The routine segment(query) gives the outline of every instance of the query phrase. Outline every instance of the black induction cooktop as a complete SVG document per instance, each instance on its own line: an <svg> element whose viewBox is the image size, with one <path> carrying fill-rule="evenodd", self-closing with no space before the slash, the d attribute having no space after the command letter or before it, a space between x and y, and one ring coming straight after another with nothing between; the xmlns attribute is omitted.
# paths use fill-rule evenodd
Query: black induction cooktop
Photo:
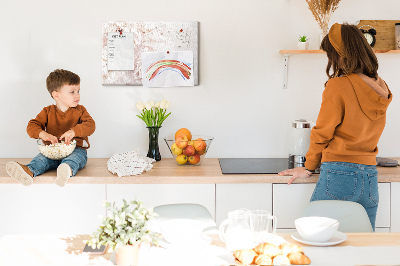
<svg viewBox="0 0 400 266"><path fill-rule="evenodd" d="M280 172L289 168L293 168L294 167L289 165L289 158L220 158L219 161L221 169L223 174L276 174Z"/></svg>

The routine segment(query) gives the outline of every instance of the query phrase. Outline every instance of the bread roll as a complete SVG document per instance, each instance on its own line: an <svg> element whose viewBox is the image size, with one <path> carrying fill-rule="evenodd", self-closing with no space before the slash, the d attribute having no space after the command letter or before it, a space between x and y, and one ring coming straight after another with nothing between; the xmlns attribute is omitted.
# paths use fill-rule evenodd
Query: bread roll
<svg viewBox="0 0 400 266"><path fill-rule="evenodd" d="M272 265L272 259L268 256L263 254L256 256L254 262L256 263L254 264L261 265Z"/></svg>
<svg viewBox="0 0 400 266"><path fill-rule="evenodd" d="M272 263L273 261L273 265L290 265L290 261L288 257L283 255L279 255L275 257L274 256Z"/></svg>
<svg viewBox="0 0 400 266"><path fill-rule="evenodd" d="M296 253L291 253L288 255L288 259L289 259L291 264L296 265L307 265L311 263L311 260L305 255L303 253L295 252Z"/></svg>
<svg viewBox="0 0 400 266"><path fill-rule="evenodd" d="M233 254L236 259L243 264L248 265L252 264L253 263L255 258L258 254L252 249L246 249L244 250L235 250Z"/></svg>
<svg viewBox="0 0 400 266"><path fill-rule="evenodd" d="M253 249L259 254L263 254L268 256L272 258L278 255L280 255L282 254L281 249L277 246L273 244L269 243L262 243L260 244Z"/></svg>
<svg viewBox="0 0 400 266"><path fill-rule="evenodd" d="M299 246L294 244L288 243L284 243L280 245L280 247L282 251L282 255L288 256L287 255L290 253L294 253L301 252L299 253L303 252L303 251L302 247Z"/></svg>

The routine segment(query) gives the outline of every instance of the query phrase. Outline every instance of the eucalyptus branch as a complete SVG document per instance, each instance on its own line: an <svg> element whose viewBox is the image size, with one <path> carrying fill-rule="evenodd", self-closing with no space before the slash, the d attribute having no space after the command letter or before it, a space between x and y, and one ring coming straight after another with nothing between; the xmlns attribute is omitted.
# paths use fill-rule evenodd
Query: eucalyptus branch
<svg viewBox="0 0 400 266"><path fill-rule="evenodd" d="M104 218L100 227L92 234L88 243L92 248L101 246L102 245L108 245L113 250L116 248L126 245L131 245L137 242L151 243L157 245L160 235L157 233L149 231L147 227L149 221L158 215L152 212L154 210L144 208L142 202L138 201L133 201L129 202L123 199L123 204L121 208L116 207L115 202L112 205L106 201L105 205L108 215Z"/></svg>

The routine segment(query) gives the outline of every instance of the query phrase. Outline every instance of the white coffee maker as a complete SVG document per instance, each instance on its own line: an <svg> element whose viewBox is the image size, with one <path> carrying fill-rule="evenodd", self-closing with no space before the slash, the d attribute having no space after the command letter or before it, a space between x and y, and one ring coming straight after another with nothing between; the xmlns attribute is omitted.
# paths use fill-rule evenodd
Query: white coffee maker
<svg viewBox="0 0 400 266"><path fill-rule="evenodd" d="M289 148L289 165L291 168L300 167L304 167L305 159L306 154L309 148L310 143L311 123L313 122L303 119L298 119L292 122L292 127Z"/></svg>

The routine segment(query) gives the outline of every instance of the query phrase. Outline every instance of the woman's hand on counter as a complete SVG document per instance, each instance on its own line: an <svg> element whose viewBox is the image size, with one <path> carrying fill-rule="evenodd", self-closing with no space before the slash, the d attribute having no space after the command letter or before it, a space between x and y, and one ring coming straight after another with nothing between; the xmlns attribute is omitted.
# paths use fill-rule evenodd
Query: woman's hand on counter
<svg viewBox="0 0 400 266"><path fill-rule="evenodd" d="M305 169L305 167L296 167L298 168L289 169L279 172L278 175L285 176L291 176L293 177L289 180L288 185L290 185L295 179L300 178L304 178L309 177L313 174L311 172Z"/></svg>

